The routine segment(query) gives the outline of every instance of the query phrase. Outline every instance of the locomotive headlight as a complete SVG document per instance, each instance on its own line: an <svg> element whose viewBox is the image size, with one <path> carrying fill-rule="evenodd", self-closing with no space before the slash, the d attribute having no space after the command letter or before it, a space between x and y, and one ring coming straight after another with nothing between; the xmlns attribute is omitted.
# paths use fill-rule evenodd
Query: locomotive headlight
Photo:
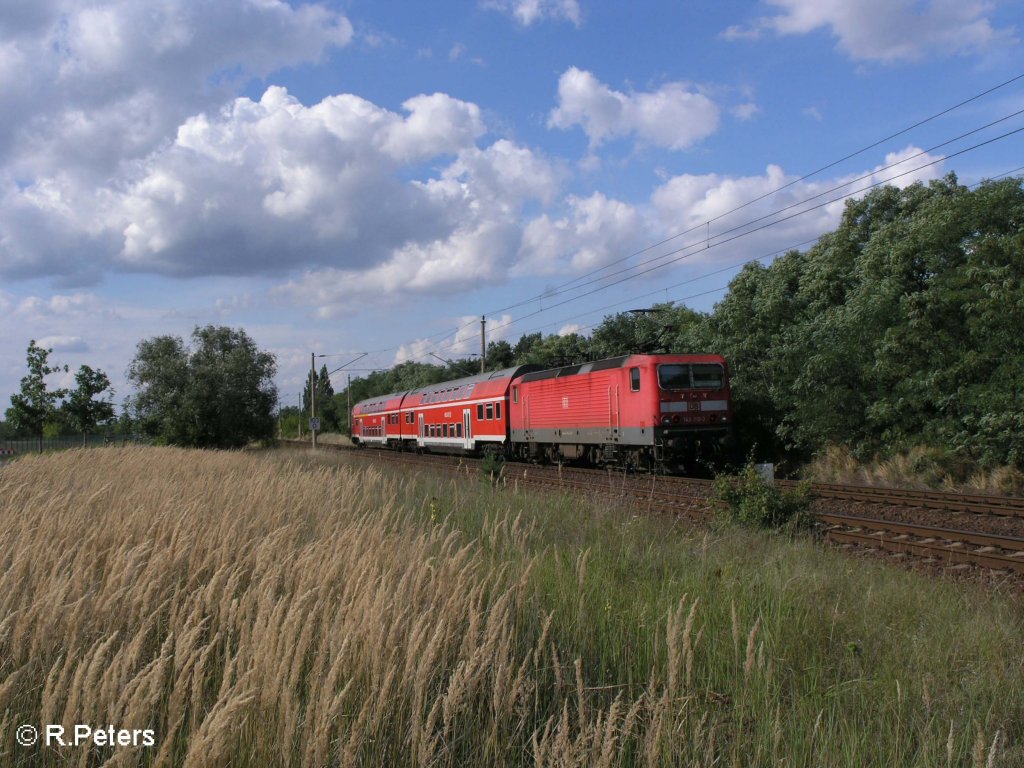
<svg viewBox="0 0 1024 768"><path fill-rule="evenodd" d="M667 415L662 418L662 424L668 426L671 422L671 418Z"/></svg>

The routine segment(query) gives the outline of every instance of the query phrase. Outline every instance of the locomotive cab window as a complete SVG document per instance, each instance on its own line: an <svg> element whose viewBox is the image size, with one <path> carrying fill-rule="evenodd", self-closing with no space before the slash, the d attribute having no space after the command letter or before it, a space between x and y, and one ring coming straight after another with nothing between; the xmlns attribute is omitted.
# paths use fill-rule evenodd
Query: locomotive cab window
<svg viewBox="0 0 1024 768"><path fill-rule="evenodd" d="M671 390L686 389L690 388L690 366L686 364L664 364L658 366L658 377L659 385L662 389Z"/></svg>
<svg viewBox="0 0 1024 768"><path fill-rule="evenodd" d="M658 366L658 374L659 384L662 389L673 390L696 388L705 389L722 389L724 381L724 368L718 363L696 363L694 364L666 364Z"/></svg>
<svg viewBox="0 0 1024 768"><path fill-rule="evenodd" d="M512 399L513 403L518 403L518 386L513 386L512 389Z"/></svg>
<svg viewBox="0 0 1024 768"><path fill-rule="evenodd" d="M693 364L691 367L693 383L694 388L711 389L721 389L723 385L724 375L724 371L721 365L717 364Z"/></svg>
<svg viewBox="0 0 1024 768"><path fill-rule="evenodd" d="M630 390L636 392L640 391L640 367L632 367L630 370Z"/></svg>

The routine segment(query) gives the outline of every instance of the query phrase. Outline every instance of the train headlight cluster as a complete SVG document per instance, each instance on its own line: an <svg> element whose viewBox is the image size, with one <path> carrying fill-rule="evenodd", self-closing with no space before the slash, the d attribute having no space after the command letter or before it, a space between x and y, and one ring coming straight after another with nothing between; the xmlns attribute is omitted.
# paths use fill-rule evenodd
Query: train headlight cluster
<svg viewBox="0 0 1024 768"><path fill-rule="evenodd" d="M671 422L671 418L667 415L662 418L662 424L668 426Z"/></svg>

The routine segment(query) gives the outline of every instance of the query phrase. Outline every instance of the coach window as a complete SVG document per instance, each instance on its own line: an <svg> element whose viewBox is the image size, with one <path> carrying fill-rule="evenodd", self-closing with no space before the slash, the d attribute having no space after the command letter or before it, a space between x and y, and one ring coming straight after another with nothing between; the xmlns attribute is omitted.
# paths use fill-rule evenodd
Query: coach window
<svg viewBox="0 0 1024 768"><path fill-rule="evenodd" d="M494 417L494 407L492 403L486 403L486 419L491 421Z"/></svg>
<svg viewBox="0 0 1024 768"><path fill-rule="evenodd" d="M501 403L495 403L495 419L500 420L501 418Z"/></svg>
<svg viewBox="0 0 1024 768"><path fill-rule="evenodd" d="M483 404L477 404L477 420L484 420L484 408Z"/></svg>
<svg viewBox="0 0 1024 768"><path fill-rule="evenodd" d="M457 423L455 426L456 433L456 437L461 439L463 435L462 430L462 423Z"/></svg>
<svg viewBox="0 0 1024 768"><path fill-rule="evenodd" d="M444 424L442 428L442 436L446 438L448 437L448 424Z"/></svg>
<svg viewBox="0 0 1024 768"><path fill-rule="evenodd" d="M630 370L630 383L631 391L637 392L640 391L640 371L639 367L632 367Z"/></svg>

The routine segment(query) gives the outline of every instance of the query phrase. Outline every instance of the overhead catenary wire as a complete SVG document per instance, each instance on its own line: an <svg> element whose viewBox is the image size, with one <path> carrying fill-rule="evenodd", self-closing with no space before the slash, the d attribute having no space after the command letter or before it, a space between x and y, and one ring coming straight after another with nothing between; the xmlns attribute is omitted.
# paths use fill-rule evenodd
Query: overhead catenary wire
<svg viewBox="0 0 1024 768"><path fill-rule="evenodd" d="M727 230L717 233L712 237L703 237L684 246L631 266L569 288L565 287L573 282L577 282L588 275L594 274L643 252L675 239L678 235L666 239L622 259L617 260L598 269L577 278L553 290L547 290L542 294L489 313L493 314L537 301L547 300L554 296L573 291L598 283L618 275L633 271L645 266L690 249L706 249L737 239L733 237L722 240L723 236L773 217L843 188L847 187L874 176L886 170L891 169L972 135L1017 116L1024 114L1024 110L1019 110L995 120L946 140L893 163L879 168L826 190L762 216L734 226ZM949 154L904 173L893 176L887 179L856 190L827 202L823 205L812 206L796 214L778 219L765 225L751 229L744 235L764 230L768 226L790 220L797 215L810 212L842 199L856 195L880 185L943 161L1012 135L1019 132L1019 129L1001 135L987 141L979 143L960 151ZM772 194L801 180L808 178L816 173L833 166L860 153L855 152L840 160L834 162L800 178L773 191L765 194L710 220L714 221L767 197ZM584 292L573 297L570 301L588 296L600 290L620 284L626 280L641 276L663 266L676 263L687 256L681 256L650 269L637 272L629 277L622 280L613 281L594 290ZM1023 74L957 105L916 124L912 128L925 123L929 120L946 113L981 96L1024 77ZM547 306L528 314L522 317L529 317L567 303L563 301ZM424 341L449 335L451 331L444 331L422 339ZM451 350L454 344L446 345L434 345L433 350L438 351ZM471 321L455 329L455 334L473 325L476 321ZM704 226L704 222L680 234L697 230ZM477 333L458 342L469 341L478 337ZM889 137L901 135L906 132L909 128ZM491 329L497 330L505 326L499 325ZM864 151L881 142L866 147ZM426 352L416 358L424 357Z"/></svg>
<svg viewBox="0 0 1024 768"><path fill-rule="evenodd" d="M635 266L577 285L580 281L609 269L615 266L697 230L708 227L713 223L825 171L922 126L1023 79L1024 73L1021 73L914 123L817 168L707 220L595 269L574 278L556 287L554 295L551 290L482 314L490 316L535 302L543 301L551 296L585 287L623 273L679 253L683 250L701 245L711 246L710 238L703 238L680 249L676 249ZM878 169L871 173L795 204L726 231L731 232L737 229L776 215L782 211L801 205L811 200L880 172L885 169ZM923 151L911 157L916 157L953 142L1017 115L1019 112L1005 117ZM441 339L452 334L452 330L443 330L418 340L420 342L428 342L434 339ZM567 302L560 302L518 318L514 322L527 318L561 305ZM983 142L940 159L934 162L942 161L992 142ZM431 345L432 350L441 351L454 348L456 343L443 345L437 344ZM454 334L474 325L478 322L475 318L456 328ZM400 347L389 347L374 351L369 354L380 354L398 349ZM479 337L480 334L474 334L464 339L460 339L457 343L465 343ZM603 290L625 281L620 279L596 290ZM597 291L587 291L573 298L569 301L591 295ZM769 226L789 220L794 216L788 216L766 225ZM908 161L913 158L906 158L885 168L890 168ZM763 230L765 225L751 230L747 234ZM667 262L663 266L679 262L680 257ZM857 194L872 188L875 184L851 194ZM507 324L492 326L492 331L498 330ZM651 270L645 270L634 275L638 278ZM808 209L796 215L818 209L820 205ZM425 352L411 359L419 359L427 356ZM720 245L736 238L730 238L715 244ZM936 164L932 162L920 167L916 170ZM724 233L716 233L714 237L719 239ZM886 180L888 181L906 174L901 174ZM1018 131L994 139L1004 138ZM1015 173L1011 171L1005 175Z"/></svg>
<svg viewBox="0 0 1024 768"><path fill-rule="evenodd" d="M558 287L564 287L665 244L748 207L798 183L806 180L924 125L950 113L1024 78L1024 72L961 101L911 125L876 141L760 195L716 216L701 222L660 241L652 244L603 266L575 278ZM546 293L498 309L492 310L488 314L503 312L546 297Z"/></svg>
<svg viewBox="0 0 1024 768"><path fill-rule="evenodd" d="M911 169L875 182L860 189L855 190L802 210L718 240L708 244L707 248L718 247L811 212L911 174L936 164L1022 132L1024 127L1021 127L942 157L935 159ZM492 327L492 333L520 321L628 281L678 262L693 255L682 252L696 245L692 243L650 261L657 261L671 255L682 254L673 259L653 266L620 279L526 314L506 323ZM451 349L455 344L437 347L438 350ZM475 335L459 341L464 342L477 338ZM729 233L743 227L736 227Z"/></svg>
<svg viewBox="0 0 1024 768"><path fill-rule="evenodd" d="M638 299L665 292L677 287L702 280L717 274L734 269L797 249L815 242L818 238L808 240L749 259L734 263L716 270L641 294L634 295L626 299L553 321L523 331L524 335L540 331L600 312L604 312L615 307L633 303ZM724 291L730 287L728 283L705 291L671 298L670 302L674 304ZM969 185L969 188L976 188L986 181L991 181L1007 177L1024 170L1024 166L1020 166ZM583 331L594 328L603 322L603 318L592 323L578 327L575 332ZM389 370L395 366L391 366L373 369L354 369L381 371Z"/></svg>

